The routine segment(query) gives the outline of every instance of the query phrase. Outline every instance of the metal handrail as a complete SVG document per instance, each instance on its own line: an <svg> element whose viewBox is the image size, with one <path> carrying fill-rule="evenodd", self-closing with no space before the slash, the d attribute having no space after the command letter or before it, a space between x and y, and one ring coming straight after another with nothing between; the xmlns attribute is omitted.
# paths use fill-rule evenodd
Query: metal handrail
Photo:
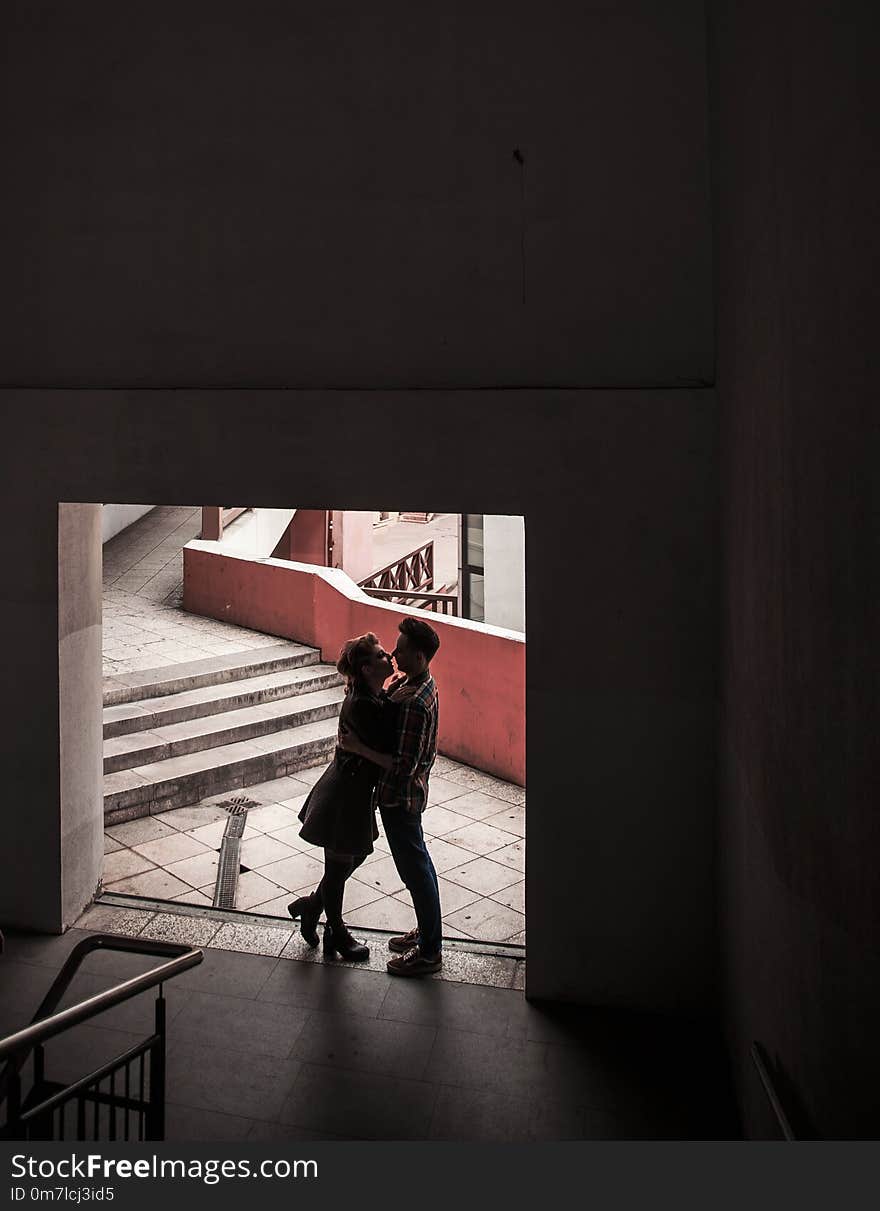
<svg viewBox="0 0 880 1211"><path fill-rule="evenodd" d="M92 1017L203 962L203 952L184 945L101 934L84 939L74 947L39 1008L30 1025L0 1041L0 1060L7 1058L19 1069L33 1047L75 1025ZM57 1013L52 1012L64 994L84 957L97 949L103 949L170 957L170 961L130 979Z"/></svg>
<svg viewBox="0 0 880 1211"><path fill-rule="evenodd" d="M750 1050L751 1057L785 1140L789 1142L794 1142L796 1137L781 1102L773 1082L763 1048L758 1041L753 1041Z"/></svg>

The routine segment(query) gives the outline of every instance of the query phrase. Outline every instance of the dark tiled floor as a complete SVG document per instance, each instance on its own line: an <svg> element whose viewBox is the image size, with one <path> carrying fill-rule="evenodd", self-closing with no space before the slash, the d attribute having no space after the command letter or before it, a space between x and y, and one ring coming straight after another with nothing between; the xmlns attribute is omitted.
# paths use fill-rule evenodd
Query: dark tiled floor
<svg viewBox="0 0 880 1211"><path fill-rule="evenodd" d="M737 1131L719 1051L712 1036L699 1027L638 1014L530 1005L519 991L440 981L399 981L380 972L330 968L320 964L207 949L203 964L168 985L167 1139L277 1141L339 1138L522 1141L581 1139L736 1139ZM0 1036L25 1024L82 931L74 930L61 938L9 937L0 965ZM153 1017L151 993L78 1027L48 1047L47 1075L71 1081L145 1036ZM70 992L85 996L156 963L145 957L101 952L90 956Z"/></svg>

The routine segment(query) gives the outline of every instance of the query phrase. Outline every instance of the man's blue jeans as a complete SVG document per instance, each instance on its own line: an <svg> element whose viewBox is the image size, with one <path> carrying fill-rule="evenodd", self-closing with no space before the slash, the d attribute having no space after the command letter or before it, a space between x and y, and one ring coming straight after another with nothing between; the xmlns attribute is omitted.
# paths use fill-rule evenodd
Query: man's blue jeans
<svg viewBox="0 0 880 1211"><path fill-rule="evenodd" d="M442 922L437 875L425 843L420 813L408 812L400 806L379 806L385 833L398 873L411 895L418 925L420 952L428 958L440 953L442 946Z"/></svg>

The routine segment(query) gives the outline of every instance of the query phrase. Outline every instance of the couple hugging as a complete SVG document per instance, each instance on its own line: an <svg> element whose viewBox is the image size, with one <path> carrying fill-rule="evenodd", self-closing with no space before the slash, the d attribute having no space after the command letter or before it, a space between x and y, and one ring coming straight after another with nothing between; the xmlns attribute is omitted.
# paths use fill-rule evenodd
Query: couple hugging
<svg viewBox="0 0 880 1211"><path fill-rule="evenodd" d="M441 968L441 914L437 876L424 839L421 817L427 803L429 773L437 753L438 693L429 665L441 642L435 630L424 621L409 616L400 623L396 649L389 655L373 632L347 641L340 654L336 669L347 679L334 759L310 792L300 813L302 839L324 849L324 876L315 890L287 906L291 917L300 919L302 936L312 948L318 945L317 925L323 909L326 916L322 945L326 958L338 955L347 960L367 960L370 949L353 938L343 921L342 908L346 880L373 850L373 841L379 836L375 813L377 805L397 872L411 895L418 926L404 935L389 939L388 948L397 954L386 963L389 974L421 977ZM383 688L393 672L392 659L397 663L397 675Z"/></svg>

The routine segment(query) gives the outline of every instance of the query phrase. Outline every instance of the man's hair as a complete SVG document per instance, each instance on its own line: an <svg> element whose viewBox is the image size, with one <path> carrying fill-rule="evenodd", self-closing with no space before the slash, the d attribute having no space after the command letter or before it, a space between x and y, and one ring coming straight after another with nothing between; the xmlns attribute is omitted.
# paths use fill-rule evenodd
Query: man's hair
<svg viewBox="0 0 880 1211"><path fill-rule="evenodd" d="M399 632L407 636L413 646L425 656L426 660L430 662L440 646L440 638L436 631L428 623L413 617L405 617L399 625Z"/></svg>

